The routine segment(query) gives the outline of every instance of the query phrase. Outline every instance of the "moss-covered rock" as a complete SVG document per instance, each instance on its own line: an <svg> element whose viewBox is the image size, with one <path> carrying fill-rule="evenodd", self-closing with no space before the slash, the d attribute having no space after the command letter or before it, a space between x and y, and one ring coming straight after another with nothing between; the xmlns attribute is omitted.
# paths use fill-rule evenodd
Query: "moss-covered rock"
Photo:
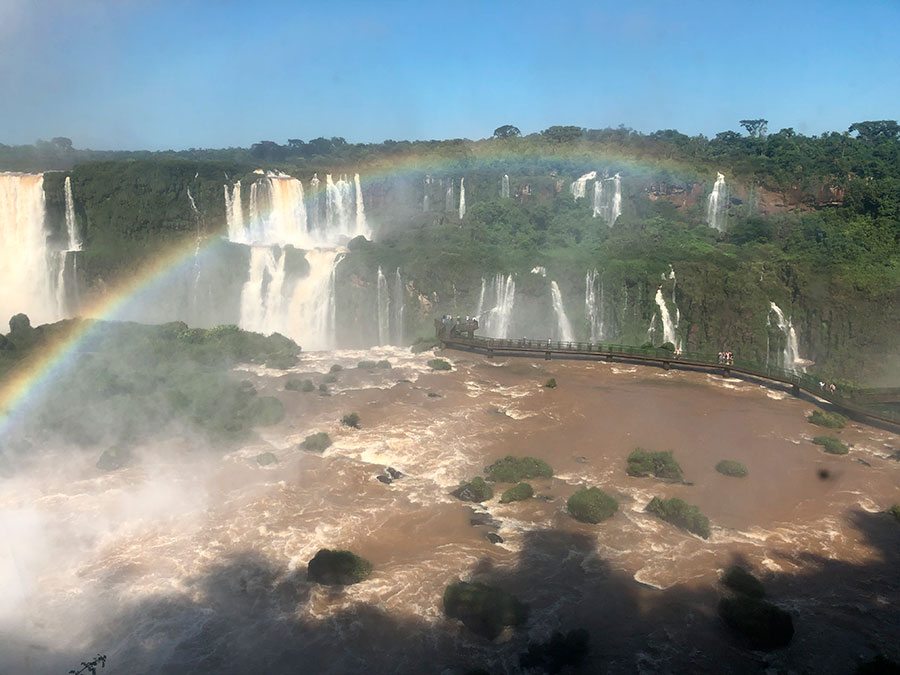
<svg viewBox="0 0 900 675"><path fill-rule="evenodd" d="M527 620L527 607L513 595L499 588L480 583L459 582L447 586L443 598L444 611L448 617L458 619L472 632L489 640L497 638L506 626L522 626Z"/></svg>
<svg viewBox="0 0 900 675"><path fill-rule="evenodd" d="M285 382L284 389L287 391L302 391L306 392L314 390L314 386L311 380L305 379L306 380L296 379L290 379Z"/></svg>
<svg viewBox="0 0 900 675"><path fill-rule="evenodd" d="M377 367L377 362L373 360L363 360L358 362L357 367L359 369L372 370Z"/></svg>
<svg viewBox="0 0 900 675"><path fill-rule="evenodd" d="M302 449L308 451L321 453L331 446L332 442L327 432L317 432L306 437L298 446Z"/></svg>
<svg viewBox="0 0 900 675"><path fill-rule="evenodd" d="M842 455L849 453L849 448L837 438L833 436L815 436L812 441L814 444L822 446L824 451L829 454Z"/></svg>
<svg viewBox="0 0 900 675"><path fill-rule="evenodd" d="M549 478L553 476L553 469L547 462L530 456L518 457L509 455L504 458L496 460L487 470L488 478L496 482L509 483L518 483L524 479Z"/></svg>
<svg viewBox="0 0 900 675"><path fill-rule="evenodd" d="M464 501L479 502L487 501L493 497L493 488L480 477L476 477L470 481L461 483L451 494L459 499Z"/></svg>
<svg viewBox="0 0 900 675"><path fill-rule="evenodd" d="M513 487L508 489L502 493L500 500L501 503L507 503L529 499L534 495L534 491L531 485L525 482L521 482Z"/></svg>
<svg viewBox="0 0 900 675"><path fill-rule="evenodd" d="M791 615L787 612L766 601L742 595L723 598L719 601L718 612L727 625L744 638L753 649L770 650L787 646L793 637L794 631Z"/></svg>
<svg viewBox="0 0 900 675"><path fill-rule="evenodd" d="M626 470L629 475L637 477L645 477L652 476L663 479L672 480L681 480L683 475L681 467L674 459L672 451L652 452L639 447L634 450L628 457Z"/></svg>
<svg viewBox="0 0 900 675"><path fill-rule="evenodd" d="M679 498L663 499L654 496L645 508L646 512L651 513L671 524L695 534L705 539L709 537L710 533L709 519L700 513L698 507L688 504Z"/></svg>
<svg viewBox="0 0 900 675"><path fill-rule="evenodd" d="M734 477L744 477L748 475L748 471L744 465L739 462L732 460L721 460L715 467L716 471L724 475Z"/></svg>
<svg viewBox="0 0 900 675"><path fill-rule="evenodd" d="M268 356L263 364L268 368L282 370L286 370L297 364L299 360L296 355L288 353L279 353Z"/></svg>
<svg viewBox="0 0 900 675"><path fill-rule="evenodd" d="M419 353L433 349L440 346L441 342L438 338L432 336L428 337L419 337L412 343L410 350L414 353Z"/></svg>
<svg viewBox="0 0 900 675"><path fill-rule="evenodd" d="M615 499L596 487L582 487L567 500L567 510L572 517L580 521L595 524L601 522L613 516L618 508L618 503Z"/></svg>
<svg viewBox="0 0 900 675"><path fill-rule="evenodd" d="M339 364L334 364L330 367L329 372L330 374L334 374L339 372L343 370L343 366Z"/></svg>
<svg viewBox="0 0 900 675"><path fill-rule="evenodd" d="M275 454L271 452L266 452L259 454L254 458L257 463L262 466L273 464L278 462L277 458Z"/></svg>
<svg viewBox="0 0 900 675"><path fill-rule="evenodd" d="M372 566L369 561L347 550L338 550L320 549L308 564L308 576L309 580L317 583L329 585L348 585L358 583L366 578L371 574Z"/></svg>
<svg viewBox="0 0 900 675"><path fill-rule="evenodd" d="M353 428L360 428L360 417L357 412L353 412L344 415L341 420L341 423L345 426Z"/></svg>
<svg viewBox="0 0 900 675"><path fill-rule="evenodd" d="M754 575L737 565L733 565L726 570L722 576L721 581L724 585L733 590L748 597L759 599L765 597L765 591L763 585Z"/></svg>
<svg viewBox="0 0 900 675"><path fill-rule="evenodd" d="M847 422L847 418L839 413L816 410L808 417L808 421L812 423L823 427L840 429L845 427Z"/></svg>
<svg viewBox="0 0 900 675"><path fill-rule="evenodd" d="M438 358L431 359L426 363L432 371L448 371L452 369L451 365L448 361Z"/></svg>
<svg viewBox="0 0 900 675"><path fill-rule="evenodd" d="M544 388L548 388L550 389L557 388L557 383L555 379L556 378L550 378L543 384Z"/></svg>
<svg viewBox="0 0 900 675"><path fill-rule="evenodd" d="M392 369L392 365L389 360L385 359L381 359L383 360L379 360L376 364L376 367L382 369Z"/></svg>
<svg viewBox="0 0 900 675"><path fill-rule="evenodd" d="M888 509L888 513L896 519L899 524L900 522L900 504L894 504Z"/></svg>
<svg viewBox="0 0 900 675"><path fill-rule="evenodd" d="M337 381L337 377L333 374L330 373L323 376L323 380L322 383L325 384L335 383Z"/></svg>

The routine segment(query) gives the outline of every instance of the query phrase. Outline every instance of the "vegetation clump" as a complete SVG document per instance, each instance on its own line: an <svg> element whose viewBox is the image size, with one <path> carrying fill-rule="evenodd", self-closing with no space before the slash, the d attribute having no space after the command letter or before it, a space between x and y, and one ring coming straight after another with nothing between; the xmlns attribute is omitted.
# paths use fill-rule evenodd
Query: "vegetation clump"
<svg viewBox="0 0 900 675"><path fill-rule="evenodd" d="M448 371L452 369L451 365L448 361L438 358L431 359L426 363L432 371Z"/></svg>
<svg viewBox="0 0 900 675"><path fill-rule="evenodd" d="M777 649L788 645L793 637L794 631L792 619L789 613L766 601L744 595L738 595L733 597L726 597L721 599L718 606L718 613L728 626L745 638L751 648L763 650Z"/></svg>
<svg viewBox="0 0 900 675"><path fill-rule="evenodd" d="M333 444L327 432L317 432L306 437L305 440L300 443L300 447L304 450L322 453Z"/></svg>
<svg viewBox="0 0 900 675"><path fill-rule="evenodd" d="M475 477L470 481L461 483L451 494L459 499L463 501L480 502L487 501L493 497L493 490L489 484L480 477Z"/></svg>
<svg viewBox="0 0 900 675"><path fill-rule="evenodd" d="M309 392L314 390L315 388L312 381L308 379L301 380L299 379L289 379L285 384L284 389L287 391L298 391Z"/></svg>
<svg viewBox="0 0 900 675"><path fill-rule="evenodd" d="M732 460L721 460L715 467L716 471L724 475L734 477L744 477L748 475L748 471L744 465L739 462Z"/></svg>
<svg viewBox="0 0 900 675"><path fill-rule="evenodd" d="M343 370L343 367L339 364L334 364L330 367L329 372L330 374L334 374L339 372Z"/></svg>
<svg viewBox="0 0 900 675"><path fill-rule="evenodd" d="M493 640L498 637L506 626L522 626L527 620L527 607L513 595L499 588L480 583L458 582L446 587L443 599L444 611L448 617L458 619L472 632L489 640Z"/></svg>
<svg viewBox="0 0 900 675"><path fill-rule="evenodd" d="M254 458L257 463L261 466L265 466L270 464L277 463L277 457L271 452L266 452L259 454Z"/></svg>
<svg viewBox="0 0 900 675"><path fill-rule="evenodd" d="M347 550L338 550L320 549L308 564L308 576L309 580L317 583L329 585L348 585L361 582L371 574L372 566L369 561Z"/></svg>
<svg viewBox="0 0 900 675"><path fill-rule="evenodd" d="M372 360L363 360L358 362L357 367L358 369L362 369L371 370L377 367L377 362Z"/></svg>
<svg viewBox="0 0 900 675"><path fill-rule="evenodd" d="M384 359L377 361L376 366L377 368L386 369L392 369L392 365L389 360L385 359Z"/></svg>
<svg viewBox="0 0 900 675"><path fill-rule="evenodd" d="M812 441L815 444L823 447L824 452L831 454L840 455L849 454L849 448L837 438L833 436L815 436Z"/></svg>
<svg viewBox="0 0 900 675"><path fill-rule="evenodd" d="M352 412L353 413L346 414L342 417L341 422L344 426L347 426L353 428L360 428L359 424L360 420L358 413Z"/></svg>
<svg viewBox="0 0 900 675"><path fill-rule="evenodd" d="M890 513L900 524L900 504L894 504L888 511L889 515Z"/></svg>
<svg viewBox="0 0 900 675"><path fill-rule="evenodd" d="M542 385L546 388L551 388L549 389L555 388L558 386L556 381L555 378L550 378Z"/></svg>
<svg viewBox="0 0 900 675"><path fill-rule="evenodd" d="M438 338L431 336L426 337L419 337L412 343L411 348L412 353L419 353L433 349L440 346L441 342Z"/></svg>
<svg viewBox="0 0 900 675"><path fill-rule="evenodd" d="M521 482L513 487L508 489L501 494L500 503L507 503L529 499L534 495L534 491L531 485L525 482Z"/></svg>
<svg viewBox="0 0 900 675"><path fill-rule="evenodd" d="M671 524L706 539L710 536L709 519L700 513L698 507L688 504L679 498L663 499L654 496L645 508L646 512L651 513Z"/></svg>
<svg viewBox="0 0 900 675"><path fill-rule="evenodd" d="M337 381L337 377L333 374L329 373L323 376L323 383L334 383Z"/></svg>
<svg viewBox="0 0 900 675"><path fill-rule="evenodd" d="M726 570L721 579L722 583L729 588L741 594L751 598L762 599L765 595L765 590L762 583L755 576L738 565L733 565Z"/></svg>
<svg viewBox="0 0 900 675"><path fill-rule="evenodd" d="M662 451L658 452L648 451L638 447L628 457L626 470L629 475L637 477L646 477L650 476L670 480L681 480L683 473L681 467L674 459L672 451Z"/></svg>
<svg viewBox="0 0 900 675"><path fill-rule="evenodd" d="M808 418L809 422L823 427L840 429L844 428L848 420L845 416L835 412L828 412L816 410Z"/></svg>
<svg viewBox="0 0 900 675"><path fill-rule="evenodd" d="M530 456L520 457L509 455L504 458L496 460L487 470L489 479L495 482L508 483L518 483L524 479L549 478L553 476L553 469L547 462Z"/></svg>
<svg viewBox="0 0 900 675"><path fill-rule="evenodd" d="M613 516L618 508L618 501L596 487L587 488L582 487L567 500L567 510L572 517L580 521L595 524L601 522Z"/></svg>

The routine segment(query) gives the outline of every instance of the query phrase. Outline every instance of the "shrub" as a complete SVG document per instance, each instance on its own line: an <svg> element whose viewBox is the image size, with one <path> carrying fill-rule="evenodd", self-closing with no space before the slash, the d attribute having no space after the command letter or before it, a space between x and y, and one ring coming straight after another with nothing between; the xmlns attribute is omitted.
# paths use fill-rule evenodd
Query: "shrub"
<svg viewBox="0 0 900 675"><path fill-rule="evenodd" d="M392 365L389 360L385 359L382 360L379 360L376 364L377 369L378 368L387 369L391 369Z"/></svg>
<svg viewBox="0 0 900 675"><path fill-rule="evenodd" d="M339 372L343 370L343 367L339 364L334 364L329 368L329 373L333 374Z"/></svg>
<svg viewBox="0 0 900 675"><path fill-rule="evenodd" d="M546 388L555 388L557 387L557 383L555 379L556 378L550 378L545 382L543 386Z"/></svg>
<svg viewBox="0 0 900 675"><path fill-rule="evenodd" d="M900 523L900 504L894 504L887 512L892 515Z"/></svg>
<svg viewBox="0 0 900 675"><path fill-rule="evenodd" d="M815 410L808 418L808 421L812 423L823 427L840 429L845 427L848 418L838 413Z"/></svg>
<svg viewBox="0 0 900 675"><path fill-rule="evenodd" d="M419 337L413 342L410 348L413 353L419 353L433 349L440 346L441 342L438 338L432 336L428 337Z"/></svg>
<svg viewBox="0 0 900 675"><path fill-rule="evenodd" d="M431 369L433 371L447 371L451 370L451 365L448 361L438 358L428 360L427 364Z"/></svg>
<svg viewBox="0 0 900 675"><path fill-rule="evenodd" d="M596 487L587 488L583 487L574 493L567 501L567 509L570 515L577 520L584 522L596 524L613 516L618 508L618 501Z"/></svg>
<svg viewBox="0 0 900 675"><path fill-rule="evenodd" d="M342 417L341 422L343 425L354 428L359 428L359 424L360 418L357 412L346 414Z"/></svg>
<svg viewBox="0 0 900 675"><path fill-rule="evenodd" d="M328 387L324 382L319 385L318 390L319 388L320 395L328 395Z"/></svg>
<svg viewBox="0 0 900 675"><path fill-rule="evenodd" d="M765 591L761 582L753 575L739 566L733 565L726 570L721 579L722 583L733 590L748 597L759 599L765 597Z"/></svg>
<svg viewBox="0 0 900 675"><path fill-rule="evenodd" d="M518 457L509 455L504 458L496 460L487 470L490 479L496 482L509 483L517 483L524 479L549 478L553 476L553 469L547 462L530 456Z"/></svg>
<svg viewBox="0 0 900 675"><path fill-rule="evenodd" d="M310 386L312 383L308 380L290 379L285 382L284 389L287 391L302 391L303 387L306 382L310 382Z"/></svg>
<svg viewBox="0 0 900 675"><path fill-rule="evenodd" d="M266 452L258 455L254 458L257 463L262 466L265 466L270 464L277 463L277 457L271 452Z"/></svg>
<svg viewBox="0 0 900 675"><path fill-rule="evenodd" d="M709 519L700 513L698 507L688 504L679 498L673 498L665 500L654 496L644 510L680 528L696 534L705 539L710 536Z"/></svg>
<svg viewBox="0 0 900 675"><path fill-rule="evenodd" d="M299 444L301 448L308 451L319 452L319 453L323 452L332 445L332 442L329 435L325 432L317 432L306 437L304 441Z"/></svg>
<svg viewBox="0 0 900 675"><path fill-rule="evenodd" d="M308 379L303 380L301 387L301 391L306 392L310 392L314 391L315 387L312 381Z"/></svg>
<svg viewBox="0 0 900 675"><path fill-rule="evenodd" d="M748 471L744 465L739 462L732 460L721 460L715 467L716 471L724 475L734 477L744 477L748 475Z"/></svg>
<svg viewBox="0 0 900 675"><path fill-rule="evenodd" d="M347 550L338 550L320 549L308 564L308 580L321 584L336 585L346 585L358 583L370 575L372 570L371 562Z"/></svg>
<svg viewBox="0 0 900 675"><path fill-rule="evenodd" d="M525 482L521 482L503 492L500 499L500 503L507 503L529 499L534 495L534 491L531 485Z"/></svg>
<svg viewBox="0 0 900 675"><path fill-rule="evenodd" d="M718 612L727 625L744 637L752 648L766 650L787 646L791 641L794 631L792 619L789 613L768 602L754 598L738 595L740 596L722 598L719 603Z"/></svg>
<svg viewBox="0 0 900 675"><path fill-rule="evenodd" d="M267 357L264 364L268 368L283 370L287 370L297 364L299 360L296 355L289 353L277 353Z"/></svg>
<svg viewBox="0 0 900 675"><path fill-rule="evenodd" d="M370 360L364 360L357 363L357 369L365 369L369 370L373 369L377 367L377 362Z"/></svg>
<svg viewBox="0 0 900 675"><path fill-rule="evenodd" d="M323 377L323 383L334 383L337 381L337 377L331 373L327 374Z"/></svg>
<svg viewBox="0 0 900 675"><path fill-rule="evenodd" d="M849 453L849 448L838 439L832 436L815 436L812 441L814 444L822 446L824 451L829 454L842 455Z"/></svg>
<svg viewBox="0 0 900 675"><path fill-rule="evenodd" d="M459 619L469 630L491 641L499 636L505 626L519 626L524 624L527 619L527 607L511 594L498 588L479 583L458 582L447 586L443 598L444 611L448 617Z"/></svg>
<svg viewBox="0 0 900 675"><path fill-rule="evenodd" d="M477 477L468 482L462 482L458 488L451 493L454 496L463 501L482 502L493 498L493 489L481 477Z"/></svg>
<svg viewBox="0 0 900 675"><path fill-rule="evenodd" d="M665 342L657 348L671 352L675 352L675 345L671 342Z"/></svg>
<svg viewBox="0 0 900 675"><path fill-rule="evenodd" d="M627 473L632 476L641 477L653 476L660 478L674 480L681 480L683 474L680 465L674 460L672 451L651 452L639 447L630 454L627 460Z"/></svg>

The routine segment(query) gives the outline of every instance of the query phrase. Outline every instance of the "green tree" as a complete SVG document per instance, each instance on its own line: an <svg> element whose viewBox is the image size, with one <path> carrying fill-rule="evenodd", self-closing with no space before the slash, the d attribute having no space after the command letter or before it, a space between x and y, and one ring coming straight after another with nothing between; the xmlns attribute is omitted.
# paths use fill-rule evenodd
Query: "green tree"
<svg viewBox="0 0 900 675"><path fill-rule="evenodd" d="M767 129L768 120L760 118L756 119L748 119L740 120L739 124L745 128L749 136L760 138L765 136Z"/></svg>
<svg viewBox="0 0 900 675"><path fill-rule="evenodd" d="M517 137L521 136L521 132L517 126L507 124L496 128L493 133L493 137L503 139Z"/></svg>
<svg viewBox="0 0 900 675"><path fill-rule="evenodd" d="M900 134L900 125L897 121L891 120L881 120L879 121L865 121L854 123L849 127L849 132L856 132L859 138L868 141L873 141L885 139L897 139Z"/></svg>

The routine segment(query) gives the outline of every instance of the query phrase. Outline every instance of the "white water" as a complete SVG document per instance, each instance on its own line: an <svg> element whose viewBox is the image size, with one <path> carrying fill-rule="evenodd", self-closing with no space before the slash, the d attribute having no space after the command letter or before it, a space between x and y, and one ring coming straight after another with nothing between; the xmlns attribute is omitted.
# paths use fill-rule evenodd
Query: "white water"
<svg viewBox="0 0 900 675"><path fill-rule="evenodd" d="M370 239L370 233L367 224L365 214L364 203L359 174L355 172L354 177L355 191L356 213L355 223L356 227L353 236L364 235Z"/></svg>
<svg viewBox="0 0 900 675"><path fill-rule="evenodd" d="M613 178L599 179L594 183L593 201L592 205L593 217L598 217L604 220L610 228L613 226L618 218L621 214L621 180L618 173ZM603 183L612 183L611 189L604 189Z"/></svg>
<svg viewBox="0 0 900 675"><path fill-rule="evenodd" d="M378 345L385 345L389 343L390 339L390 319L391 305L390 294L387 281L380 266L377 271L377 310L378 332Z"/></svg>
<svg viewBox="0 0 900 675"><path fill-rule="evenodd" d="M621 181L620 176L617 172L613 178L614 190L612 205L607 222L610 227L612 227L622 212L621 205L622 200L621 193Z"/></svg>
<svg viewBox="0 0 900 675"><path fill-rule="evenodd" d="M515 280L512 274L505 277L500 274L494 276L492 286L492 298L493 303L490 310L483 311L485 295L485 284L483 279L482 286L482 297L479 303L479 318L481 330L481 334L487 337L510 338L510 330L515 301Z"/></svg>
<svg viewBox="0 0 900 675"><path fill-rule="evenodd" d="M590 328L591 342L597 342L605 340L604 320L603 291L599 273L596 269L586 271L585 280L585 314L588 320ZM597 303L596 290L598 285L600 285L600 304Z"/></svg>
<svg viewBox="0 0 900 675"><path fill-rule="evenodd" d="M464 182L464 178L461 178L460 183L459 213L460 221L464 218L466 211L466 202Z"/></svg>
<svg viewBox="0 0 900 675"><path fill-rule="evenodd" d="M657 290L655 297L656 304L659 310L659 314L663 329L663 342L670 342L677 347L680 347L676 334L677 325L672 319L671 315L662 292L662 285Z"/></svg>
<svg viewBox="0 0 900 675"><path fill-rule="evenodd" d="M505 173L502 178L500 196L502 198L509 198L510 196L509 176Z"/></svg>
<svg viewBox="0 0 900 675"><path fill-rule="evenodd" d="M226 206L226 221L227 225L228 239L233 242L237 242L246 243L246 233L244 221L241 191L241 182L237 181L229 193L229 186L223 186Z"/></svg>
<svg viewBox="0 0 900 675"><path fill-rule="evenodd" d="M310 266L310 274L299 282L292 296L289 307L290 323L286 334L296 340L306 351L335 349L336 345L335 327L336 323L335 282L337 265L343 260L345 253L332 250L306 251L306 258Z"/></svg>
<svg viewBox="0 0 900 675"><path fill-rule="evenodd" d="M583 175L577 179L571 184L570 189L573 195L574 201L585 197L586 191L586 185L587 181L596 179L597 175L597 171L592 171Z"/></svg>
<svg viewBox="0 0 900 675"><path fill-rule="evenodd" d="M394 286L395 296L393 302L394 313L393 316L394 320L393 339L393 344L398 345L402 345L404 340L404 331L403 326L405 310L405 288L402 279L399 266L395 273L395 281Z"/></svg>
<svg viewBox="0 0 900 675"><path fill-rule="evenodd" d="M770 313L774 313L776 317L776 324L779 329L785 336L785 345L782 356L782 368L793 369L797 367L797 363L800 359L797 335L791 320L786 318L784 313L780 307L770 300Z"/></svg>
<svg viewBox="0 0 900 675"><path fill-rule="evenodd" d="M708 198L707 211L707 222L709 226L721 232L725 231L726 221L726 211L728 203L728 190L724 175L717 172L717 178L714 184L713 189Z"/></svg>
<svg viewBox="0 0 900 675"><path fill-rule="evenodd" d="M82 251L82 242L78 235L74 207L74 202L71 185L71 180L68 175L65 180L65 219L67 231L67 249L70 251Z"/></svg>
<svg viewBox="0 0 900 675"><path fill-rule="evenodd" d="M557 323L557 339L564 342L574 342L574 335L571 324L566 314L560 289L556 281L554 279L551 283L551 299Z"/></svg>
<svg viewBox="0 0 900 675"><path fill-rule="evenodd" d="M447 189L445 195L445 211L449 212L453 210L453 189L452 180L448 178L448 182Z"/></svg>
<svg viewBox="0 0 900 675"><path fill-rule="evenodd" d="M0 294L0 325L4 325L12 315L21 312L28 314L33 326L61 319L59 301L56 292L60 271L64 269L65 255L52 255L47 246L47 233L45 227L45 200L42 174L0 173L0 283L2 287Z"/></svg>
<svg viewBox="0 0 900 675"><path fill-rule="evenodd" d="M601 179L594 182L592 206L592 217L597 217L601 215L603 211L603 188Z"/></svg>

